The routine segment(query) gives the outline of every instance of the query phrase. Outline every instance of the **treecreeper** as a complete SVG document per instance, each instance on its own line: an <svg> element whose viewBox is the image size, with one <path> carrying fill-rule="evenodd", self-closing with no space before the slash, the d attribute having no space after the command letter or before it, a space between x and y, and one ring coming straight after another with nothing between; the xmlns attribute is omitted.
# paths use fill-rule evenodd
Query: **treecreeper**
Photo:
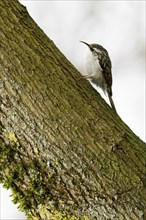
<svg viewBox="0 0 146 220"><path fill-rule="evenodd" d="M88 46L89 50L86 60L86 67L87 75L82 76L84 77L84 78L89 80L92 83L101 88L108 97L112 108L117 113L112 97L112 64L108 53L106 49L100 45L98 44L92 43L94 44L89 44L83 41L79 41L81 42Z"/></svg>

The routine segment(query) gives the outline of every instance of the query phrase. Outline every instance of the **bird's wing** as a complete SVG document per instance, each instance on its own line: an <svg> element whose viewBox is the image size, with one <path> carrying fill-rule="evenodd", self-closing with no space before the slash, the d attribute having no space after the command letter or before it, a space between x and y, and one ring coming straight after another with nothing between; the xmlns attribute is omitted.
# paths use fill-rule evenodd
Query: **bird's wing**
<svg viewBox="0 0 146 220"><path fill-rule="evenodd" d="M107 52L105 51L103 52L98 54L99 63L101 67L105 80L107 84L107 87L108 89L112 96L111 85L112 87L112 75L111 70L112 66L111 61Z"/></svg>

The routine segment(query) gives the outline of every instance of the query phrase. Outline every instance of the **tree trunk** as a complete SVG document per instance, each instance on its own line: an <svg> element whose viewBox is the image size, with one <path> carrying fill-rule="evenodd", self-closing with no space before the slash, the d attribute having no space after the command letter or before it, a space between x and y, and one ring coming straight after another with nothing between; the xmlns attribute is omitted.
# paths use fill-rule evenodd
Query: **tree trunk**
<svg viewBox="0 0 146 220"><path fill-rule="evenodd" d="M96 219L100 220L104 219L119 220L125 219L142 220L146 219L146 193L145 186L146 145L135 135L104 101L88 82L80 79L80 74L56 47L52 41L48 38L32 19L27 12L25 7L20 4L17 0L0 0L0 57L1 55L0 68L0 179L6 188L11 188L13 192L14 203L19 203L19 207L28 217L28 219Z"/></svg>

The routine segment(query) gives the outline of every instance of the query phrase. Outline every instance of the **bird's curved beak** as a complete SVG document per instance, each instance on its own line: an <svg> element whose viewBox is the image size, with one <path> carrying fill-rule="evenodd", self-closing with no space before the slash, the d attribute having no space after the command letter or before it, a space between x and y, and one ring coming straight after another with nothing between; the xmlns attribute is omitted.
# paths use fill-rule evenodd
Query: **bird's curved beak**
<svg viewBox="0 0 146 220"><path fill-rule="evenodd" d="M80 41L80 42L85 44L86 45L90 48L90 44L87 43L83 41Z"/></svg>

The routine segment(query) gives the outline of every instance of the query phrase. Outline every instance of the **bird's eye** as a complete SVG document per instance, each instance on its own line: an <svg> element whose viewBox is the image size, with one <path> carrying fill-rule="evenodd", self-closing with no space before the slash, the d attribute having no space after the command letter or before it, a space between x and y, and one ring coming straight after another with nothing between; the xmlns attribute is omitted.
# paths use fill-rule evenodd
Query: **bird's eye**
<svg viewBox="0 0 146 220"><path fill-rule="evenodd" d="M91 52L95 51L94 50L94 48L92 47L90 47Z"/></svg>

